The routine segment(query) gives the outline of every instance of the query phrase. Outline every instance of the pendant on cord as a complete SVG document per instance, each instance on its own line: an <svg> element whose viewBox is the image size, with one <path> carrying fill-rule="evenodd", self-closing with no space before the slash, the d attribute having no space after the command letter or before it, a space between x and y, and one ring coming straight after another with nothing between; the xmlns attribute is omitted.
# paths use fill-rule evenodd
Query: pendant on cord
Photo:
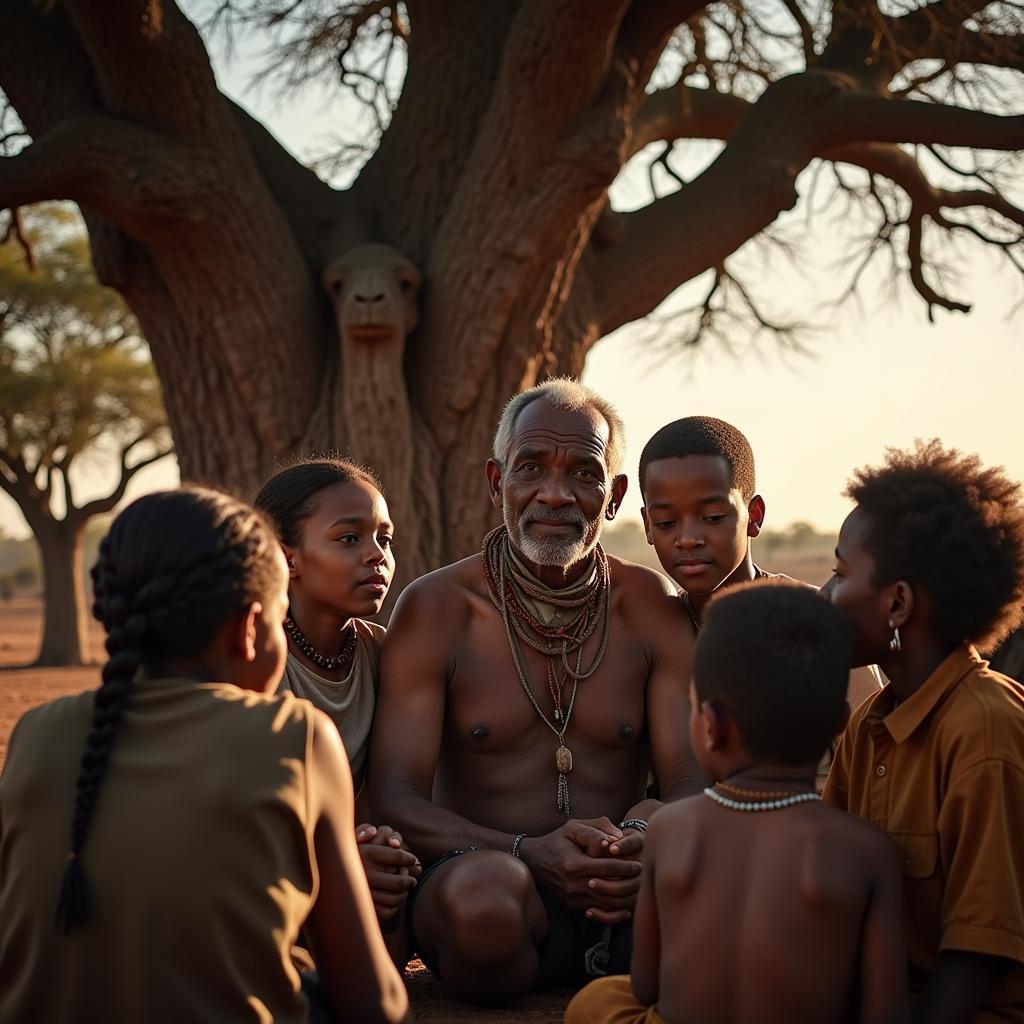
<svg viewBox="0 0 1024 1024"><path fill-rule="evenodd" d="M571 751L562 742L555 754L555 762L559 777L556 798L556 804L558 811L564 814L568 819L571 809L568 786L568 775L572 770L573 764Z"/></svg>

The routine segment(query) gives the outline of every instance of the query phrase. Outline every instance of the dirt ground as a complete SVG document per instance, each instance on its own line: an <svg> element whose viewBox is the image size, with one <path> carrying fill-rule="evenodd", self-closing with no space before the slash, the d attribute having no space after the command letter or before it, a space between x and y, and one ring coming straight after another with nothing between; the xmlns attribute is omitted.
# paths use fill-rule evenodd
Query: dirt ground
<svg viewBox="0 0 1024 1024"><path fill-rule="evenodd" d="M0 602L0 771L5 760L8 737L19 716L30 707L61 696L78 693L99 685L99 661L103 656L103 633L96 625L90 637L92 656L98 664L79 668L39 669L27 667L36 653L41 633L41 606L38 598L18 597L8 602ZM455 1002L444 997L440 985L418 960L412 962L406 972L414 1020L423 1024L515 1024L560 1024L570 994L566 992L529 997L501 1010L487 1010Z"/></svg>

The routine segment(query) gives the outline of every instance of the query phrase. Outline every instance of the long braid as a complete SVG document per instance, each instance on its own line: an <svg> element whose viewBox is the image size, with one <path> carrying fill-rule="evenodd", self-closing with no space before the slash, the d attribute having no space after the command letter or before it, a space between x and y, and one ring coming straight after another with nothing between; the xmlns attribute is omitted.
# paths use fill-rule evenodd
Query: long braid
<svg viewBox="0 0 1024 1024"><path fill-rule="evenodd" d="M104 539L93 574L95 593L94 614L108 629L106 648L109 658L102 670L102 683L94 697L93 716L78 776L72 821L69 860L61 887L57 913L58 927L66 933L87 922L89 915L89 894L80 857L106 768L116 732L132 683L141 663L141 644L145 634L145 618L137 614L129 615L124 594L119 591L116 576L109 563L109 543Z"/></svg>
<svg viewBox="0 0 1024 1024"><path fill-rule="evenodd" d="M106 649L109 657L102 671L102 683L94 695L93 715L77 779L68 860L61 886L57 912L57 927L65 933L88 922L91 908L82 854L122 714L140 667L169 654L191 654L203 649L232 611L263 595L276 542L268 524L253 510L214 492L195 489L150 496L136 503L190 504L206 512L206 535L187 546L188 527L182 530L189 558L183 569L166 571L138 581L138 587L125 586L122 560L131 563L129 552L118 558L113 539L118 522L100 545L99 557L92 571L95 597L92 612L107 630ZM118 518L128 518L131 508ZM131 534L130 525L121 532ZM123 545L130 548L133 537Z"/></svg>

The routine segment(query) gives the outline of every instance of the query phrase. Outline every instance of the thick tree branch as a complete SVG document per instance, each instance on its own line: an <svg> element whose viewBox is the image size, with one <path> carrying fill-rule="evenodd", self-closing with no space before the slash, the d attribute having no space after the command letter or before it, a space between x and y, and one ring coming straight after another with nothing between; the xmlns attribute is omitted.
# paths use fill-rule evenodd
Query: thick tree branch
<svg viewBox="0 0 1024 1024"><path fill-rule="evenodd" d="M121 501L132 478L144 468L164 458L174 450L171 446L158 449L155 453L132 464L127 466L127 458L130 451L146 437L142 437L135 440L123 448L120 459L121 473L118 483L108 495L92 500L75 510L75 518L82 523L95 516L109 512Z"/></svg>
<svg viewBox="0 0 1024 1024"><path fill-rule="evenodd" d="M89 115L62 121L15 156L0 159L0 209L53 199L71 199L102 212L129 234L139 239L165 236L168 228L183 222L194 222L198 213L196 195L213 184L212 178L204 178L205 163L194 152L149 129L113 118Z"/></svg>
<svg viewBox="0 0 1024 1024"><path fill-rule="evenodd" d="M855 142L926 142L1006 150L1024 148L1024 116L1005 117L971 110L910 101L887 100L844 89L841 76L813 71L783 79L769 88L736 127L727 147L703 173L682 189L620 219L624 228L622 243L599 254L599 294L603 296L602 334L649 313L680 284L717 265L796 202L795 177L813 158Z"/></svg>
<svg viewBox="0 0 1024 1024"><path fill-rule="evenodd" d="M436 168L463 168L475 149L480 125L486 117L502 64L503 45L517 10L511 0L421 0L407 7L411 24L404 84L388 128L352 189L363 205L374 213L376 239L396 243L419 266L424 267L460 180L460 173L433 174L430 188L423 187L423 175L416 161L410 161L409 153L429 153Z"/></svg>
<svg viewBox="0 0 1024 1024"><path fill-rule="evenodd" d="M30 471L21 454L0 450L0 488L14 500L33 533L37 535L40 530L45 529L46 522L52 519L49 508L49 484L44 488L40 488L36 482L39 466Z"/></svg>
<svg viewBox="0 0 1024 1024"><path fill-rule="evenodd" d="M30 135L38 137L64 117L87 114L97 110L95 81L91 66L63 5L57 4L44 5L34 0L5 0L3 7L3 26L0 32L0 87L17 112Z"/></svg>
<svg viewBox="0 0 1024 1024"><path fill-rule="evenodd" d="M64 4L91 61L103 109L167 133L183 141L229 144L230 113L222 100L203 44L196 30L174 3L149 0L106 0L101 5L89 0L65 0ZM188 95L188 102L181 102L182 95Z"/></svg>
<svg viewBox="0 0 1024 1024"><path fill-rule="evenodd" d="M827 103L834 124L823 132L821 144L836 145L846 142L868 142L914 143L1007 151L1024 148L1024 115L1000 115L955 106L911 100L889 99L857 93L843 93Z"/></svg>
<svg viewBox="0 0 1024 1024"><path fill-rule="evenodd" d="M695 17L707 6L706 0L633 0L622 22L616 49L620 57L633 65L635 78L642 88L646 85L673 32L686 22Z"/></svg>
<svg viewBox="0 0 1024 1024"><path fill-rule="evenodd" d="M527 0L521 6L507 39L490 119L504 121L507 127L518 132L529 125L531 131L543 133L562 130L595 100L603 88L614 53L619 26L630 5L629 0L589 0L583 17L576 0ZM566 65L575 69L572 76L564 75ZM560 101L552 104L551 97L556 90Z"/></svg>
<svg viewBox="0 0 1024 1024"><path fill-rule="evenodd" d="M636 114L628 155L632 156L653 141L692 138L724 140L730 138L753 104L739 96L691 86L681 81L673 86L647 95Z"/></svg>
<svg viewBox="0 0 1024 1024"><path fill-rule="evenodd" d="M838 92L829 101L835 111L834 133L845 141L913 142L1002 150L1024 149L1024 117L997 115L965 108L910 100L898 100L851 92ZM686 138L729 139L753 105L739 96L679 84L650 94L637 112L630 155L656 140Z"/></svg>

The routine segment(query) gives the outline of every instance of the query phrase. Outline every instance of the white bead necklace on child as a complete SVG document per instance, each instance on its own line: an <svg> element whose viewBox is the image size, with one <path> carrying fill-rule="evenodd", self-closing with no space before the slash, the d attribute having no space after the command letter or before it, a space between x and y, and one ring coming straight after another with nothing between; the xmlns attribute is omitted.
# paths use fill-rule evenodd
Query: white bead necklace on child
<svg viewBox="0 0 1024 1024"><path fill-rule="evenodd" d="M812 792L797 793L791 796L761 801L740 801L724 796L712 787L704 788L704 794L721 805L730 809L749 812L766 811L775 810L813 800L820 800L819 794Z"/></svg>

